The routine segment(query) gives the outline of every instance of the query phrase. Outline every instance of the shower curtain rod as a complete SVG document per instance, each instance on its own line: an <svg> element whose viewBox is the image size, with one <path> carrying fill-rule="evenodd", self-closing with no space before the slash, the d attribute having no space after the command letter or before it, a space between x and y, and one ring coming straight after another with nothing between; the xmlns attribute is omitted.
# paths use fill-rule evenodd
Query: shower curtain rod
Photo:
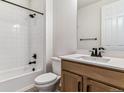
<svg viewBox="0 0 124 93"><path fill-rule="evenodd" d="M18 7L31 11L39 14L43 15L45 14L32 9L26 7L13 3L6 0L0 0L6 3L11 4Z"/></svg>

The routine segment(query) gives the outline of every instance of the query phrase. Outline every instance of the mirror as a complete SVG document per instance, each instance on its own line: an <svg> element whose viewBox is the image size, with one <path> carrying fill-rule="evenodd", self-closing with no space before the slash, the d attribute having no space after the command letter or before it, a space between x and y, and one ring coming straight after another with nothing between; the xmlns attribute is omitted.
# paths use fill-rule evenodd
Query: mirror
<svg viewBox="0 0 124 93"><path fill-rule="evenodd" d="M77 24L78 42L78 48L81 49L87 49L89 50L94 47L99 47L101 46L109 50L124 50L124 0L78 0L78 10L77 14L78 16L77 20L78 20Z"/></svg>

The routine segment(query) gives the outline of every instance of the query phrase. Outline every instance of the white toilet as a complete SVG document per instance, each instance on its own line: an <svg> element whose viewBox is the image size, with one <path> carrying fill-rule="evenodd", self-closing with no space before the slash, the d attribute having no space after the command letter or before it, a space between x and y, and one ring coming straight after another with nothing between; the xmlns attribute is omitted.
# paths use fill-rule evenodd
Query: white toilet
<svg viewBox="0 0 124 93"><path fill-rule="evenodd" d="M53 57L51 58L52 62L52 66L53 72L47 73L41 75L36 77L35 80L35 85L38 89L40 92L51 92L56 91L57 85L59 83L61 75L61 59L60 59L56 57Z"/></svg>

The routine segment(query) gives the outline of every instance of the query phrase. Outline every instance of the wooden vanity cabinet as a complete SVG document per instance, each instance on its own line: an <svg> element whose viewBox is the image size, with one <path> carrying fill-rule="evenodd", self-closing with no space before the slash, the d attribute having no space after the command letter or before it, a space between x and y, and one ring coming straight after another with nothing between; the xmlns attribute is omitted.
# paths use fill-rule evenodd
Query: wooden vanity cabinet
<svg viewBox="0 0 124 93"><path fill-rule="evenodd" d="M112 87L102 83L97 82L92 80L88 80L87 88L87 92L121 92L122 90Z"/></svg>
<svg viewBox="0 0 124 93"><path fill-rule="evenodd" d="M82 90L82 77L78 75L65 71L62 72L62 78L63 76L62 80L63 78L62 83L63 84L62 87L63 89L62 90L66 92L81 92Z"/></svg>
<svg viewBox="0 0 124 93"><path fill-rule="evenodd" d="M75 63L77 62L73 62L62 60L62 86L61 91L66 92L120 92L124 91L124 73L122 72L115 71L106 69L105 68L95 67L90 65Z"/></svg>

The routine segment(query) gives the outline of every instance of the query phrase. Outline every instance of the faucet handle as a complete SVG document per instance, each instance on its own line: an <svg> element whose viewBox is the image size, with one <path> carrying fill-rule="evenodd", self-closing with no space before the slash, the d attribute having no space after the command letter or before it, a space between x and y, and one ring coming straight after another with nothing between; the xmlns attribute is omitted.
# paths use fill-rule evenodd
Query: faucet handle
<svg viewBox="0 0 124 93"><path fill-rule="evenodd" d="M105 48L101 47L99 48L99 52L104 53L105 53L104 50L107 50Z"/></svg>
<svg viewBox="0 0 124 93"><path fill-rule="evenodd" d="M32 58L33 57L35 59L37 59L37 54L33 54Z"/></svg>
<svg viewBox="0 0 124 93"><path fill-rule="evenodd" d="M106 53L104 52L105 48L101 47L99 48L99 52L98 56L101 57L102 57L102 53Z"/></svg>
<svg viewBox="0 0 124 93"><path fill-rule="evenodd" d="M95 50L91 50L88 52L91 52L91 56L95 56L94 51Z"/></svg>
<svg viewBox="0 0 124 93"><path fill-rule="evenodd" d="M99 50L107 50L103 47L99 47Z"/></svg>
<svg viewBox="0 0 124 93"><path fill-rule="evenodd" d="M97 50L99 48L92 48L92 50Z"/></svg>

